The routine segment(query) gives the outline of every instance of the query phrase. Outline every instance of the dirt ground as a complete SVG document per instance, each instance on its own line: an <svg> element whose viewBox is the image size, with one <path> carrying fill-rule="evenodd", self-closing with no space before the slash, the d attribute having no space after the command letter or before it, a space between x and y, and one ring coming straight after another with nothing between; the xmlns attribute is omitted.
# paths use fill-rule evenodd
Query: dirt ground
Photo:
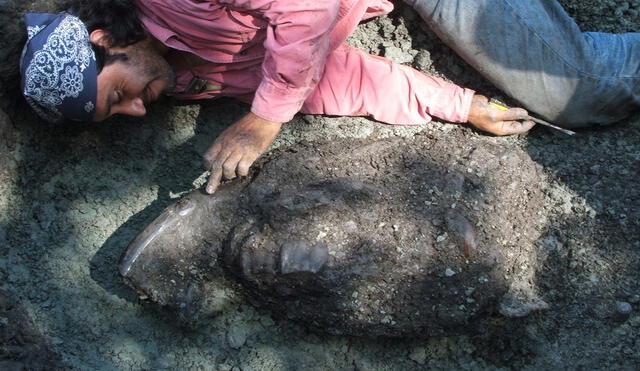
<svg viewBox="0 0 640 371"><path fill-rule="evenodd" d="M5 63L1 65L0 128L0 364L1 369L184 369L207 370L317 369L397 370L402 369L638 369L640 365L640 186L640 117L634 117L611 127L582 130L575 138L539 127L526 135L503 138L486 136L464 126L435 122L425 126L391 127L360 118L343 118L300 115L287 125L273 147L283 148L305 140L328 141L341 137L368 138L428 136L466 141L473 139L525 153L543 169L544 176L538 187L545 196L540 212L548 216L543 234L536 244L548 256L535 279L548 309L521 319L499 320L486 333L421 339L372 339L329 336L313 333L262 308L243 303L196 329L183 330L170 314L142 303L117 275L117 262L129 242L168 205L205 182L206 174L201 171L200 156L217 134L248 109L245 105L226 100L199 105L185 105L170 101L156 105L145 119L114 119L101 125L46 127L37 122L11 88L15 85L15 64ZM412 11L400 7L389 16L361 25L349 42L366 50L404 62L489 95L500 94L426 30ZM562 0L585 31L640 31L640 1ZM17 57L10 37L15 20L5 19L17 2L1 0L2 34L0 60L15 62ZM41 10L49 4L40 0L32 6Z"/></svg>

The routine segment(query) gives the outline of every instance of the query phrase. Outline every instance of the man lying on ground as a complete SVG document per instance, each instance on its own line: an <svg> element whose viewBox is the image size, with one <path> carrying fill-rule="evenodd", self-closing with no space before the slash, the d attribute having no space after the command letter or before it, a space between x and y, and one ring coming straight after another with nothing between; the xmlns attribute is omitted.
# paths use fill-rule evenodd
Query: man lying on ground
<svg viewBox="0 0 640 371"><path fill-rule="evenodd" d="M115 114L139 116L146 114L146 105L165 93L180 99L210 99L229 95L251 104L251 111L221 133L204 155L204 165L212 173L205 190L212 194L222 180L246 175L251 164L268 148L282 128L296 113L365 116L390 124L424 124L433 116L452 122L465 123L498 136L527 132L533 125L524 109L514 108L503 111L489 104L485 96L380 57L371 55L343 43L360 21L388 13L394 7L388 0L319 0L315 1L249 0L174 1L164 0L81 0L70 3L67 14L32 13L26 17L29 38L21 62L23 94L37 113L48 121L79 120L101 121ZM529 109L563 126L576 127L594 123L606 124L622 118L638 107L640 92L638 88L639 43L637 34L618 35L582 33L555 0L529 0L514 5L505 0L408 0L438 35L482 74Z"/></svg>

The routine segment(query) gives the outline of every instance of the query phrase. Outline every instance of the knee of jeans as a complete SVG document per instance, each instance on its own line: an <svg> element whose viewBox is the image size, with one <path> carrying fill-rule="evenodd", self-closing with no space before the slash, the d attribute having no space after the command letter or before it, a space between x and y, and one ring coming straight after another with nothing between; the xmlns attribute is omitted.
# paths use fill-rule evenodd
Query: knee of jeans
<svg viewBox="0 0 640 371"><path fill-rule="evenodd" d="M598 125L610 125L629 117L636 109L630 105L626 104L609 104L604 98L600 100L596 97L592 100L582 100L575 102L570 102L566 107L554 120L558 125L567 128L583 128Z"/></svg>
<svg viewBox="0 0 640 371"><path fill-rule="evenodd" d="M533 113L537 114L542 118L567 128L578 128L596 125L609 125L624 119L635 113L640 107L640 97L634 84L626 84L620 81L608 79L594 79L582 78L579 84L572 86L568 84L562 85L556 90L546 90L545 98L532 103L536 107L528 107Z"/></svg>

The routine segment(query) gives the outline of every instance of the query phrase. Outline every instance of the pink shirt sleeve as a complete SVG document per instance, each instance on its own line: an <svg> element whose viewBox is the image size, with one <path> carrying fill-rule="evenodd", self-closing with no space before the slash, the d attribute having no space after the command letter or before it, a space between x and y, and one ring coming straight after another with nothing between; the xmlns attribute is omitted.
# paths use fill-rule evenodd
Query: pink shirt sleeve
<svg viewBox="0 0 640 371"><path fill-rule="evenodd" d="M326 68L323 77L301 109L302 113L347 116L369 116L380 122L406 125L428 123L432 116L452 122L467 122L471 101L475 92L433 76L425 74L410 67L399 64L385 58L368 54L345 44L330 53L326 61Z"/></svg>
<svg viewBox="0 0 640 371"><path fill-rule="evenodd" d="M322 75L329 50L330 33L337 20L340 6L340 0L220 0L220 4L225 4L234 10L254 12L268 21L267 36L264 45L266 51L262 67L263 79L256 91L252 104L251 111L255 114L270 121L283 122L290 121L299 110L308 96L312 92Z"/></svg>

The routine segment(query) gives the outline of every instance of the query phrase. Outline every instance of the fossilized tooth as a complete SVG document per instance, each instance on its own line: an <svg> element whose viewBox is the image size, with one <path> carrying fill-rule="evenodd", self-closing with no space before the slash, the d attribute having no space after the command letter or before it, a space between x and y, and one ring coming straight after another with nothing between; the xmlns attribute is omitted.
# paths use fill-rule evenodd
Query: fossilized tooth
<svg viewBox="0 0 640 371"><path fill-rule="evenodd" d="M217 261L221 250L221 243L228 232L227 225L239 215L224 207L230 206L242 197L241 192L242 186L236 182L233 187L222 185L214 198L199 191L192 192L176 203L170 206L137 236L128 247L120 262L120 273L142 296L167 307L177 308L182 320L188 320L206 314L214 314L223 310L227 304L235 299L238 289L224 279L225 275Z"/></svg>
<svg viewBox="0 0 640 371"><path fill-rule="evenodd" d="M266 158L252 178L226 184L211 197L195 191L167 209L132 242L121 263L121 274L143 297L176 310L182 320L192 321L223 311L228 304L245 299L315 329L336 334L379 336L429 336L471 332L479 320L502 310L505 314L517 316L545 307L529 283L535 274L534 243L544 218L531 218L542 196L535 188L537 177L534 164L526 154L483 143L472 151L455 142L422 140L391 139L380 141L341 141L319 145L304 143ZM519 272L523 257L531 257L528 271ZM509 303L500 307L503 298Z"/></svg>

